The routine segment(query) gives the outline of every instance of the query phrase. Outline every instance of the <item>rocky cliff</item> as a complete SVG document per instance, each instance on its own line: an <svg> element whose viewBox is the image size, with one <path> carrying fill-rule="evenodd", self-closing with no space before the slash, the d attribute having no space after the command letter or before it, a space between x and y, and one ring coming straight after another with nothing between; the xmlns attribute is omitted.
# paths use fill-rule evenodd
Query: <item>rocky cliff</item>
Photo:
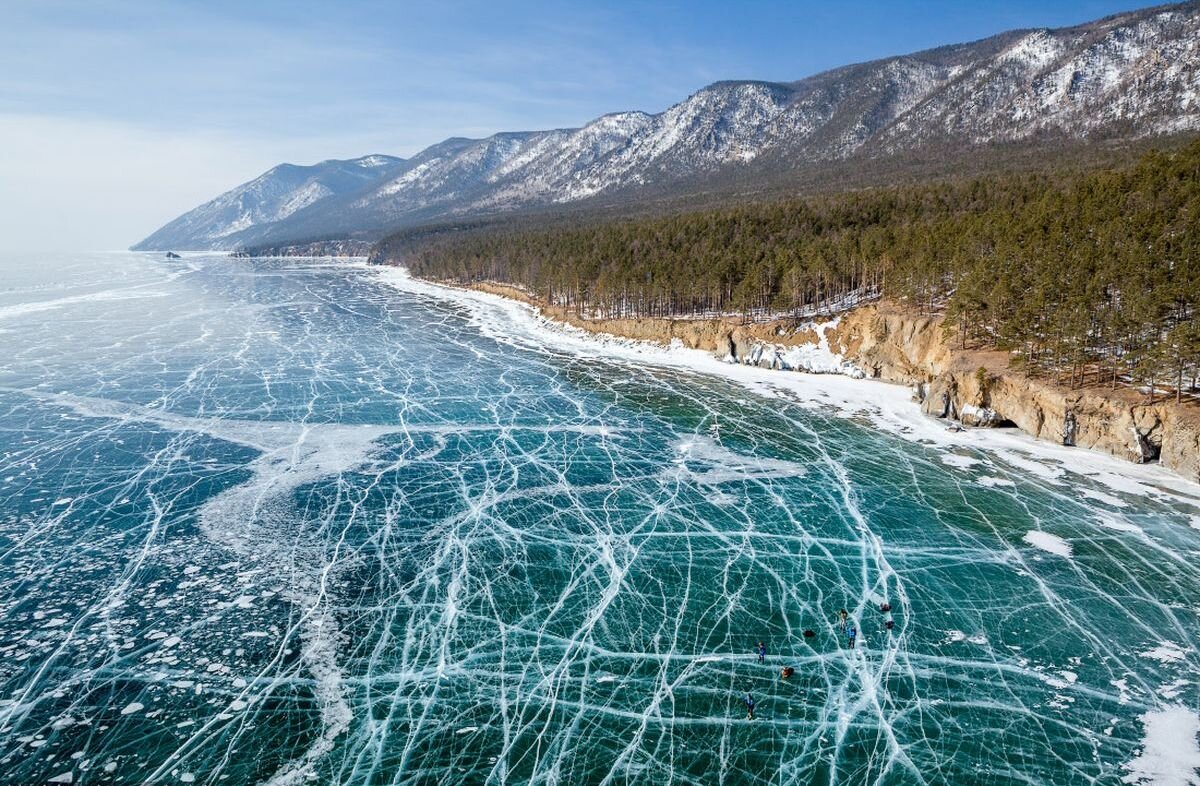
<svg viewBox="0 0 1200 786"><path fill-rule="evenodd" d="M1036 437L1070 445L1095 449L1141 463L1157 460L1193 481L1200 482L1200 408L1161 400L1149 404L1142 393L1122 388L1092 387L1073 389L1046 380L1031 378L1009 368L1006 352L962 351L950 348L944 340L940 318L911 314L889 305L872 305L848 314L829 338L831 346L873 377L913 386L916 397L926 414L959 420L965 425L981 427L1014 426Z"/></svg>
<svg viewBox="0 0 1200 786"><path fill-rule="evenodd" d="M1140 463L1158 461L1192 481L1200 482L1200 407L1160 400L1150 405L1138 391L1094 387L1074 389L1024 375L1009 367L1007 352L956 350L944 339L941 317L918 314L888 303L865 305L829 321L782 319L745 325L734 319L680 320L652 319L587 319L568 309L544 305L528 293L506 286L480 283L475 288L532 303L550 318L593 332L705 350L735 362L783 370L847 374L910 386L923 411L934 417L950 419L972 427L1016 427L1040 439L1097 450Z"/></svg>

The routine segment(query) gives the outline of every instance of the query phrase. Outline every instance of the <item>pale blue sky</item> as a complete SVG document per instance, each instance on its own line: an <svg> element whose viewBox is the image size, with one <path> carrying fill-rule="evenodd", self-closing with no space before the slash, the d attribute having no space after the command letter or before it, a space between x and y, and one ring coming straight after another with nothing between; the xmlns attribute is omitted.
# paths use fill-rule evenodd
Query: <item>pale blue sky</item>
<svg viewBox="0 0 1200 786"><path fill-rule="evenodd" d="M613 3L149 2L130 0L6 0L0 30L0 232L16 247L42 246L54 227L53 242L71 248L125 246L190 207L284 160L300 163L379 152L405 156L451 135L478 136L498 131L578 125L602 113L624 109L661 110L711 81L735 77L790 81L837 65L982 37L1011 28L1073 24L1138 6L1137 0L1008 0L1004 2L773 2Z"/></svg>

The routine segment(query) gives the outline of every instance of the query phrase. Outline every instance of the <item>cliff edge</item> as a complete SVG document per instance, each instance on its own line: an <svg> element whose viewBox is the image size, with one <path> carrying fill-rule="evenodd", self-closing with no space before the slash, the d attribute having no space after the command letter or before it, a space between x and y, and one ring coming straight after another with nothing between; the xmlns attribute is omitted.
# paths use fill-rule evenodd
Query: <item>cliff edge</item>
<svg viewBox="0 0 1200 786"><path fill-rule="evenodd" d="M1141 463L1158 461L1192 481L1200 482L1200 406L1160 399L1151 404L1143 393L1127 388L1090 387L1070 388L1045 379L1031 377L1009 367L1010 356L1006 352L952 349L944 339L940 317L914 315L887 303L861 307L847 315L831 333L831 345L872 377L913 386L917 400L925 413L979 427L1014 426L1038 438L1098 450Z"/></svg>

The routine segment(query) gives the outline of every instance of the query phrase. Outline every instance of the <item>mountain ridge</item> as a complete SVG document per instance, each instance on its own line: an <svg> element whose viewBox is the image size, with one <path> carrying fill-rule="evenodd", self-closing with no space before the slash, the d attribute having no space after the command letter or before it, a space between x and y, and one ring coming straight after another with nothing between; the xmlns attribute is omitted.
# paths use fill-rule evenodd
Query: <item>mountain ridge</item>
<svg viewBox="0 0 1200 786"><path fill-rule="evenodd" d="M377 167L346 167L372 157L314 164L300 176L277 167L180 217L133 247L140 250L179 248L240 248L324 236L368 240L405 226L543 207L579 205L620 198L635 200L649 192L696 189L731 177L800 178L803 171L858 158L868 162L944 149L957 152L999 143L1040 144L1045 140L1141 139L1200 131L1200 3L1193 1L1117 14L1072 27L1010 30L982 39L837 67L796 81L724 80L712 83L661 112L622 111L607 113L577 128L501 132L481 139L450 137L406 159L389 158Z"/></svg>

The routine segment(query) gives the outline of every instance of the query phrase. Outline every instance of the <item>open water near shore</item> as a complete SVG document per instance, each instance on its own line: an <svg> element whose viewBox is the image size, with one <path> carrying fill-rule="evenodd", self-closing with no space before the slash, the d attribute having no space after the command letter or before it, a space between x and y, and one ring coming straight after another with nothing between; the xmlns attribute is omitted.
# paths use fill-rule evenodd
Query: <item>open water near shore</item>
<svg viewBox="0 0 1200 786"><path fill-rule="evenodd" d="M695 371L673 353L665 363L546 328L521 307L442 290L355 263L94 254L3 258L0 271L0 783L440 784L1038 784L1197 783L1200 723L1200 490L1165 473L1005 436L950 436L906 410L903 392L880 384L755 370L750 381ZM849 649L836 612L845 607L860 635ZM755 719L746 718L745 693L756 699Z"/></svg>

